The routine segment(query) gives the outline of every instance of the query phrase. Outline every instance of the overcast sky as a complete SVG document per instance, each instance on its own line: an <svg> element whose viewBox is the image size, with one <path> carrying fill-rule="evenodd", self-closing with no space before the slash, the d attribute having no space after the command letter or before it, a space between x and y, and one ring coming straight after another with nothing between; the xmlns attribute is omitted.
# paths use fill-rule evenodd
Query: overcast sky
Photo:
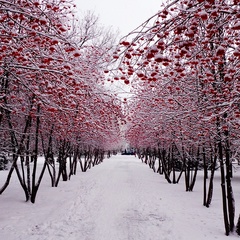
<svg viewBox="0 0 240 240"><path fill-rule="evenodd" d="M158 11L161 4L161 0L102 0L74 0L81 14L88 10L92 10L95 14L95 15L99 16L100 23L106 26L111 26L115 29L118 29L121 36L127 35L130 31L137 27L146 20Z"/></svg>

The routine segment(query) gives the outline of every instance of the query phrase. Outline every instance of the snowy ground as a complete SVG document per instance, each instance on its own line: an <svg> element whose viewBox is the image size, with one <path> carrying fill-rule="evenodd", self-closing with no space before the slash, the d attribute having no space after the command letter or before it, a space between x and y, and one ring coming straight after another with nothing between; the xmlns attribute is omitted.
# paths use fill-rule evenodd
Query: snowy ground
<svg viewBox="0 0 240 240"><path fill-rule="evenodd" d="M172 240L239 239L236 235L228 237L224 235L224 229L222 215L219 176L216 176L215 190L212 205L209 209L202 206L202 181L201 171L199 173L195 190L190 193L185 192L183 179L178 185L171 185L166 182L163 177L155 173L139 160L133 156L125 156L117 155L105 161L101 164L84 173L79 172L78 175L72 177L71 182L61 182L58 188L50 188L50 179L46 176L40 188L35 205L24 202L24 195L18 183L13 179L9 187L0 198L0 239L13 240L128 240ZM3 185L5 172L0 171L0 184ZM235 194L236 200L240 199L240 190ZM240 179L235 176L234 185ZM240 210L236 205L238 215Z"/></svg>

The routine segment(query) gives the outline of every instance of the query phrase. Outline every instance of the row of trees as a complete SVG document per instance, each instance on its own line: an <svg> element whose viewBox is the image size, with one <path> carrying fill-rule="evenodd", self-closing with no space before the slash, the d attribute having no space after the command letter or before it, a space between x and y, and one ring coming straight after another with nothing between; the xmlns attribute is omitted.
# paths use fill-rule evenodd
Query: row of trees
<svg viewBox="0 0 240 240"><path fill-rule="evenodd" d="M169 183L179 181L173 169L180 168L180 177L184 172L187 191L192 191L199 163L204 167L204 197L203 204L209 207L213 190L214 167L218 161L220 166L223 207L223 211L226 235L233 231L235 227L234 222L235 214L233 190L231 185L232 169L231 159L239 158L240 148L240 58L240 8L239 1L231 0L176 0L167 2L160 11L150 18L121 41L119 48L114 55L115 59L120 59L119 71L114 78L122 80L127 84L131 84L132 89L131 96L128 101L126 111L128 122L128 129L126 136L132 147L138 149L139 153L145 156L145 161L152 166L155 160L154 156L159 158L159 172L164 174ZM212 169L209 181L209 190L207 190L207 179L208 169ZM237 232L239 232L239 219ZM196 172L191 174L192 169Z"/></svg>
<svg viewBox="0 0 240 240"><path fill-rule="evenodd" d="M104 86L104 70L111 59L110 56L115 37L111 31L99 26L97 17L89 12L79 21L74 14L76 10L72 0L9 0L0 2L0 130L0 153L5 159L10 157L11 166L6 181L0 191L0 195L7 187L15 170L27 200L35 201L36 195L46 168L51 176L52 186L57 186L60 178L66 181L71 175L76 173L77 162L80 162L81 170L85 171L92 166L102 162L105 151L118 147L120 137L119 126L122 118L121 105L115 95L108 92ZM39 154L43 154L45 160L40 172L37 166ZM55 168L58 161L59 170ZM69 161L69 169L66 162Z"/></svg>

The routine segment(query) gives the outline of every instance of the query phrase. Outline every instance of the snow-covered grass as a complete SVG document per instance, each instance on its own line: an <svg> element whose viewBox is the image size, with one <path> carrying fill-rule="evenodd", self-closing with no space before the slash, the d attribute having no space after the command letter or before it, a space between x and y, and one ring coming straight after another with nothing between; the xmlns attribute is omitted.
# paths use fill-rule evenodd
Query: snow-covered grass
<svg viewBox="0 0 240 240"><path fill-rule="evenodd" d="M224 229L221 202L220 181L219 171L216 173L213 200L210 208L202 207L202 171L198 173L197 182L193 192L185 192L183 179L176 185L168 184L163 177L155 173L138 159L133 156L125 156L117 155L109 159L105 159L103 163L91 169L85 173L80 172L68 182L61 182L58 188L50 188L50 179L46 174L41 185L35 204L24 202L24 194L17 180L15 174L9 187L0 197L0 239L16 240L96 240L193 240L216 239L220 240L227 239L239 239L236 234L228 237L224 235ZM236 201L236 213L240 213L239 203L240 193L237 186L240 176L236 173L233 181ZM0 171L0 184L4 183L7 172Z"/></svg>

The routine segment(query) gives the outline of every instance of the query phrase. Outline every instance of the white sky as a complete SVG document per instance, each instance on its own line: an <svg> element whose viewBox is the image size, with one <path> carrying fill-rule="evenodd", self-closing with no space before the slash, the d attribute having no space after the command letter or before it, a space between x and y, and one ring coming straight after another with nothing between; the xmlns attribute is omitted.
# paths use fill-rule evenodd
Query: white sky
<svg viewBox="0 0 240 240"><path fill-rule="evenodd" d="M115 29L118 29L121 36L126 35L158 11L160 7L162 0L149 0L145 1L135 0L74 0L81 14L88 10L92 10L99 18L100 23L106 26L111 26Z"/></svg>

